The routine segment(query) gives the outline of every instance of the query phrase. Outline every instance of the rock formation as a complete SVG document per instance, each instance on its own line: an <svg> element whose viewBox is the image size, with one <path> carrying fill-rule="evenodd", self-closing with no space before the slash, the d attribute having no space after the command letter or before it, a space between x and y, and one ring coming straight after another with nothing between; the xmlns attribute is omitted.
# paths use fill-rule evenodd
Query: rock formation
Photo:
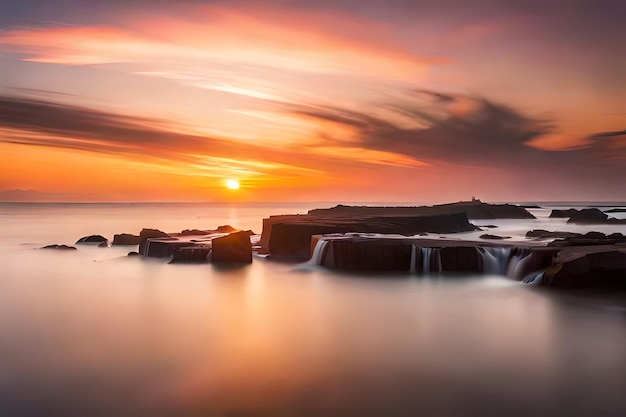
<svg viewBox="0 0 626 417"><path fill-rule="evenodd" d="M556 263L543 274L543 278L540 285L557 288L604 288L608 287L615 288L626 288L626 253L614 250L592 253L584 253L579 256L572 259L564 260Z"/></svg>
<svg viewBox="0 0 626 417"><path fill-rule="evenodd" d="M569 218L567 223L574 224L626 224L626 219L619 219L610 217L605 213L596 208L588 208L579 210L571 208L566 210L553 210L549 217L552 218Z"/></svg>
<svg viewBox="0 0 626 417"><path fill-rule="evenodd" d="M540 239L558 239L576 237L582 236L582 234L573 232L559 231L549 231L541 229L536 229L526 233L525 237L529 238Z"/></svg>
<svg viewBox="0 0 626 417"><path fill-rule="evenodd" d="M97 243L108 242L107 238L104 237L100 235L89 235L91 236L86 236L79 239L76 243L77 244L93 243Z"/></svg>
<svg viewBox="0 0 626 417"><path fill-rule="evenodd" d="M626 246L626 237L620 233L614 233L609 235L599 232L587 232L589 233L566 237L562 239L558 239L548 243L548 246L553 247L591 246L606 245L613 245Z"/></svg>
<svg viewBox="0 0 626 417"><path fill-rule="evenodd" d="M500 240L509 239L512 237L508 236L502 236L490 234L482 234L484 235L480 235L479 238L489 240Z"/></svg>
<svg viewBox="0 0 626 417"><path fill-rule="evenodd" d="M480 242L410 238L369 237L357 234L348 235L314 236L315 247L312 262L334 269L352 271L410 271L418 273L459 272L504 274L518 280L522 279L529 274L551 266L553 257L558 253L560 249L533 246L491 243L487 245Z"/></svg>
<svg viewBox="0 0 626 417"><path fill-rule="evenodd" d="M55 244L50 244L52 245L47 245L39 249L58 250L66 251L69 250L77 250L77 248L73 246L70 246L62 244L63 245Z"/></svg>
<svg viewBox="0 0 626 417"><path fill-rule="evenodd" d="M140 241L140 236L131 234L123 233L121 234L115 234L113 240L112 245L116 246L117 245L125 246L139 245Z"/></svg>
<svg viewBox="0 0 626 417"><path fill-rule="evenodd" d="M170 237L168 234L157 229L149 229L145 228L140 231L139 253L144 256L146 255L145 251L146 243L149 238L165 238Z"/></svg>
<svg viewBox="0 0 626 417"><path fill-rule="evenodd" d="M572 214L569 219L567 223L580 224L597 224L606 223L608 219L608 215L596 208L589 208L587 209L582 209Z"/></svg>
<svg viewBox="0 0 626 417"><path fill-rule="evenodd" d="M569 208L571 209L560 210L562 209L553 209L550 215L548 216L551 218L568 218L568 219L574 214L578 213L578 210L573 208Z"/></svg>
<svg viewBox="0 0 626 417"><path fill-rule="evenodd" d="M474 200L431 206L401 207L357 206L340 205L326 209L315 209L308 212L309 215L320 216L344 216L383 215L387 216L394 215L400 215L404 216L415 215L433 215L465 213L468 219L497 219L501 218L516 219L531 219L536 218L521 206L506 204L492 204L484 203L478 200Z"/></svg>
<svg viewBox="0 0 626 417"><path fill-rule="evenodd" d="M211 263L252 263L252 246L250 240L250 236L248 232L242 231L240 232L235 232L223 237L219 237L212 240Z"/></svg>

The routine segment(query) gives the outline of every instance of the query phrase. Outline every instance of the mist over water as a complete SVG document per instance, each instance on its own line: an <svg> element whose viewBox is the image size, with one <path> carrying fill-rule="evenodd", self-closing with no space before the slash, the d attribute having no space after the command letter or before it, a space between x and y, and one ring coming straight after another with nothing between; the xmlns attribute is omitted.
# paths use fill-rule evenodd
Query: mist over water
<svg viewBox="0 0 626 417"><path fill-rule="evenodd" d="M169 232L190 228L212 229L223 223L260 233L261 219L271 214L306 212L305 205L145 205L0 205L0 416L417 416L555 416L626 415L626 302L618 296L610 298L542 290L497 276L387 274L383 275L338 274L316 266L273 262L257 256L251 266L219 267L212 265L170 265L160 260L143 260L124 256L133 248L80 246L77 252L49 252L35 249L48 243L71 243L88 234L136 233L143 227L156 227ZM562 219L543 218L535 221L496 221L498 234L537 228L560 229Z"/></svg>

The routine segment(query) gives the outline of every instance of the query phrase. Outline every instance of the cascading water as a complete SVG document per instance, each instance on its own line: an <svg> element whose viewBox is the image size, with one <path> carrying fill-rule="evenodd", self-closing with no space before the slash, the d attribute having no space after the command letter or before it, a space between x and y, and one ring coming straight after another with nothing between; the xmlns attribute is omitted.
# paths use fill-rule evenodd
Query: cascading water
<svg viewBox="0 0 626 417"><path fill-rule="evenodd" d="M441 272L441 262L440 253L438 248L421 248L422 257L423 273L426 274L434 272Z"/></svg>
<svg viewBox="0 0 626 417"><path fill-rule="evenodd" d="M523 282L530 285L539 285L542 283L544 276L544 272L540 272L540 273L531 274L524 279Z"/></svg>
<svg viewBox="0 0 626 417"><path fill-rule="evenodd" d="M329 240L323 238L318 240L314 249L313 253L309 262L307 263L314 265L322 265L323 258L324 252L325 254L325 249L329 242Z"/></svg>
<svg viewBox="0 0 626 417"><path fill-rule="evenodd" d="M422 257L423 273L426 273L425 274L430 272L430 258L432 250L432 248L423 248L421 249Z"/></svg>
<svg viewBox="0 0 626 417"><path fill-rule="evenodd" d="M479 252L481 253L483 264L483 272L490 274L507 275L507 267L511 250L511 248L495 247L480 247Z"/></svg>
<svg viewBox="0 0 626 417"><path fill-rule="evenodd" d="M524 277L526 264L531 260L530 256L531 252L529 249L519 250L519 248L515 255L510 257L506 271L507 276L518 280Z"/></svg>

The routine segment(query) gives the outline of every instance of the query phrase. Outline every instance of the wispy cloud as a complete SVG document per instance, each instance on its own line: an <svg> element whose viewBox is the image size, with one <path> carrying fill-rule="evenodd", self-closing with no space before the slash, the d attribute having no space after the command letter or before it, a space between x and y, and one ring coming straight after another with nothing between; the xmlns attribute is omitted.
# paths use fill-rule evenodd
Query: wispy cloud
<svg viewBox="0 0 626 417"><path fill-rule="evenodd" d="M393 117L381 118L372 112L351 110L332 106L290 106L291 111L301 116L344 126L350 133L349 141L325 132L322 136L348 146L359 146L373 151L388 152L425 162L430 165L453 164L459 166L479 166L504 170L522 175L532 171L562 175L576 175L576 171L591 171L591 177L599 181L610 180L610 174L621 173L626 174L626 166L617 162L626 157L626 150L616 139L625 135L625 131L605 132L591 135L586 144L575 149L545 150L534 147L532 141L554 134L557 128L555 121L528 116L513 108L484 98L422 90L418 94L427 101L402 102L380 105L386 109L395 111L400 117L411 118L414 122L414 127L407 127L393 121ZM458 103L463 103L461 112Z"/></svg>

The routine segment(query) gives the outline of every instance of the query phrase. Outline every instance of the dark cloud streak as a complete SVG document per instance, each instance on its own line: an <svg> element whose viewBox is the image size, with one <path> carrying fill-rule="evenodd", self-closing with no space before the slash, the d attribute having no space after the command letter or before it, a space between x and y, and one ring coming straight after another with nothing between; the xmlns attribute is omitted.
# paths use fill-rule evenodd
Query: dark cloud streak
<svg viewBox="0 0 626 417"><path fill-rule="evenodd" d="M601 133L591 136L586 147L573 150L554 151L542 150L532 146L532 141L558 131L554 121L529 117L513 108L486 99L425 91L418 91L420 95L432 98L430 105L405 103L385 105L384 107L412 120L423 127L406 128L367 113L330 107L293 108L293 112L322 120L343 124L356 130L362 147L377 150L398 153L430 163L451 164L462 166L479 166L498 169L521 177L538 173L557 177L609 183L614 182L611 176L626 174L626 166L619 163L626 155L612 144L611 138L625 135L626 131ZM469 100L473 102L471 108L464 113L449 111L447 104Z"/></svg>

